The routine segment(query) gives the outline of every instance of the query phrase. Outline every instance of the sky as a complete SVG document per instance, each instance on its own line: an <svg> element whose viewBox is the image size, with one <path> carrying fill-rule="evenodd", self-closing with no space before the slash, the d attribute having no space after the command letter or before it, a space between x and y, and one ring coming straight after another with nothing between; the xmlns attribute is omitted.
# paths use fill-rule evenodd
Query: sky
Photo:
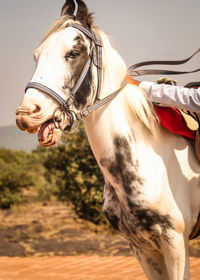
<svg viewBox="0 0 200 280"><path fill-rule="evenodd" d="M187 57L200 47L200 0L194 0L99 0L85 0L89 10L93 12L96 24L109 35L112 43L124 59L129 67L139 61L160 59L162 60L171 59L182 59ZM33 52L43 34L51 23L59 17L61 8L65 1L61 0L0 0L0 126L12 125L15 124L15 110L21 102L24 94L24 87L31 78L35 68L33 57ZM189 70L200 68L200 55L185 65L176 67L177 70ZM195 81L200 80L200 73L180 77L175 77L179 84L183 85L190 81ZM140 77L140 80L154 80L152 76Z"/></svg>

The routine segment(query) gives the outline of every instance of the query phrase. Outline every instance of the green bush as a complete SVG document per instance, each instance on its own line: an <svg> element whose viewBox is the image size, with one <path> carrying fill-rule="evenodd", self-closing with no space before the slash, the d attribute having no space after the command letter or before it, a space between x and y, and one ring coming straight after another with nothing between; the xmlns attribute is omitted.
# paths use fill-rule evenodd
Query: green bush
<svg viewBox="0 0 200 280"><path fill-rule="evenodd" d="M24 197L23 193L24 189L29 189L30 187L34 187L37 195L33 199L39 200L50 199L55 189L46 180L44 175L46 170L43 164L43 158L40 154L34 153L27 153L23 151L15 151L1 148L0 151L0 208L10 208L12 204L17 204L32 199L32 197Z"/></svg>
<svg viewBox="0 0 200 280"><path fill-rule="evenodd" d="M39 147L31 153L27 153L22 151L13 151L5 149L0 149L0 208L8 208L13 204L23 202L24 200L23 192L24 188L34 187L37 194L36 200L50 200L53 196L62 201L69 201L73 203L75 211L80 217L91 221L97 224L103 223L107 225L107 221L102 211L104 179L90 148L87 138L84 131L83 125L81 125L79 132L71 136L62 137L62 144L54 148L48 148L46 149Z"/></svg>
<svg viewBox="0 0 200 280"><path fill-rule="evenodd" d="M107 223L102 210L104 179L90 148L87 138L84 131L83 125L80 126L79 132L71 136L67 136L63 138L63 144L53 149L49 149L45 157L44 164L47 170L46 175L47 180L52 184L54 184L58 187L56 194L59 199L63 201L71 201L77 214L82 218L89 220L97 224L102 223Z"/></svg>
<svg viewBox="0 0 200 280"><path fill-rule="evenodd" d="M28 157L27 153L20 151L13 151L6 149L0 149L0 208L10 208L11 205L15 203L19 203L23 201L23 196L21 190L27 187L33 183L32 178L28 175L27 170L27 165Z"/></svg>
<svg viewBox="0 0 200 280"><path fill-rule="evenodd" d="M29 176L31 176L33 183L33 185L37 194L36 200L40 200L41 201L54 199L56 194L58 190L56 184L51 184L50 181L46 179L46 169L44 165L46 159L51 153L50 149L45 149L39 146L38 147L38 148L31 153L30 156L30 162L31 168L29 168ZM55 181L53 180L52 180L53 183Z"/></svg>

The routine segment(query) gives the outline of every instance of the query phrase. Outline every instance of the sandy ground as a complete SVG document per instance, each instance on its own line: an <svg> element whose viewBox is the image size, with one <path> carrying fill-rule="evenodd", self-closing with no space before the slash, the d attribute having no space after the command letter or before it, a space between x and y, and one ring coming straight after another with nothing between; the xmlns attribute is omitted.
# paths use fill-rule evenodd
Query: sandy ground
<svg viewBox="0 0 200 280"><path fill-rule="evenodd" d="M16 256L20 257L35 256L67 256L88 255L111 256L130 256L132 255L127 242L117 234L108 231L89 222L79 219L72 210L72 208L60 202L38 202L20 206L9 210L1 210L0 215L0 256ZM191 244L190 248L191 256L200 257L200 239L196 239L189 244Z"/></svg>

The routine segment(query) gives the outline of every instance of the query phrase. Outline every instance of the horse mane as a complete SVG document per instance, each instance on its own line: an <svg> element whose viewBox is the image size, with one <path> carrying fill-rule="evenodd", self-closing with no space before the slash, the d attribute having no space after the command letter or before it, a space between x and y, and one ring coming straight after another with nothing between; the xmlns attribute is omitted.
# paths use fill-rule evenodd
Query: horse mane
<svg viewBox="0 0 200 280"><path fill-rule="evenodd" d="M146 131L150 133L152 136L157 137L159 133L159 124L158 119L155 113L152 102L147 97L145 92L140 88L133 85L127 85L124 90L124 95L125 105L126 109L125 112L130 123L130 125L134 127L135 119L139 120L143 125L145 127Z"/></svg>
<svg viewBox="0 0 200 280"><path fill-rule="evenodd" d="M139 88L132 85L128 85L123 89L125 112L126 116L130 123L130 125L134 126L135 117L136 118L141 121L145 128L154 136L158 135L158 123L157 118L154 111L152 103L151 103L143 90ZM116 50L112 46L108 37L102 30L95 26L91 26L99 35L102 41L104 48L104 56L107 62L106 66L110 69L106 72L114 74L115 78L115 83L116 89L120 87L121 83L125 77L127 72L127 68L124 61ZM40 44L41 44L50 36L54 33L60 31L74 23L74 19L68 15L64 15L59 18L55 21L51 25L42 38ZM106 93L109 94L109 92Z"/></svg>
<svg viewBox="0 0 200 280"><path fill-rule="evenodd" d="M145 92L141 88L128 84L122 92L124 100L125 112L126 117L132 127L134 126L135 118L139 120L150 134L154 136L157 136L159 132L158 120L155 113L152 102L148 98ZM124 61L116 50L112 46L108 37L104 32L99 29L96 30L99 34L103 43L105 55L107 62L106 67L112 67L107 71L115 75L116 79L116 85L118 89L121 84L127 73L127 68Z"/></svg>

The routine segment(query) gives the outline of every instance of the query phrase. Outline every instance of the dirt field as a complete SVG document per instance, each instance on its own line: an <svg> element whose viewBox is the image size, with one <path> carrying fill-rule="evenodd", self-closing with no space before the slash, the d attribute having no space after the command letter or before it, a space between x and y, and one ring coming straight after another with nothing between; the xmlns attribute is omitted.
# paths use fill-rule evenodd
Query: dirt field
<svg viewBox="0 0 200 280"><path fill-rule="evenodd" d="M42 203L37 202L13 208L12 210L5 210L0 212L0 256L8 256L12 257L17 256L21 257L34 256L67 256L88 255L111 256L131 256L131 252L128 243L121 237L117 234L114 234L92 224L92 223L79 219L74 213L71 208L60 202ZM200 257L200 239L192 241L190 250L192 256Z"/></svg>

